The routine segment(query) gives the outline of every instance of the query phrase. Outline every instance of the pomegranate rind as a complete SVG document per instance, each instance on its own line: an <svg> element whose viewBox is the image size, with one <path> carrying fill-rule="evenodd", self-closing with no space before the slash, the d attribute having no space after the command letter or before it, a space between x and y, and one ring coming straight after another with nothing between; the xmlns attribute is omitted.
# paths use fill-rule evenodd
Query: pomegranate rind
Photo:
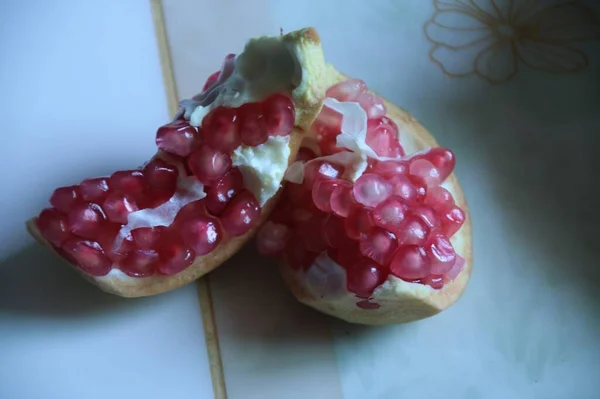
<svg viewBox="0 0 600 399"><path fill-rule="evenodd" d="M463 269L453 281L445 283L442 289L436 290L425 284L407 282L390 274L385 282L374 290L369 302L379 304L378 308L364 309L356 305L360 298L349 292L331 297L315 294L307 282L304 272L294 270L283 263L279 263L279 269L285 283L296 298L302 303L324 313L351 323L370 325L381 325L411 322L433 316L450 307L461 298L469 282L473 266L471 221L466 200L456 174L452 173L441 186L451 192L457 205L465 212L465 222L458 232L452 237L451 241L457 253L466 260ZM394 121L402 131L401 143L407 154L439 146L434 137L408 112L384 99L388 117ZM331 65L327 77L330 86L348 79Z"/></svg>

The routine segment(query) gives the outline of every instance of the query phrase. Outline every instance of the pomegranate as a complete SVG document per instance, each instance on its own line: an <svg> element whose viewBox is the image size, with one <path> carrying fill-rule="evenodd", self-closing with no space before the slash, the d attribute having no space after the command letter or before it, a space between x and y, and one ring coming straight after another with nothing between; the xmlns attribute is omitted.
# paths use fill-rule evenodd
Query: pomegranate
<svg viewBox="0 0 600 399"><path fill-rule="evenodd" d="M433 138L406 113L368 90L364 81L356 79L342 79L334 73L330 78L333 84L328 90L324 106L311 128L310 142L318 142L318 148L303 150L303 156L287 170L285 188L274 216L289 212L292 217L281 217L265 226L256 237L260 253L281 259L281 271L285 281L299 300L321 311L351 322L367 324L381 324L410 321L430 316L442 310L458 299L468 279L470 271L470 227L461 190L453 175L456 159L451 149L437 147Z"/></svg>
<svg viewBox="0 0 600 399"><path fill-rule="evenodd" d="M326 68L318 36L314 29L306 28L286 35L253 39L238 56L227 54L219 71L211 75L198 95L180 102L180 109L172 121L158 128L155 137L157 152L142 168L114 172L111 176L86 178L78 184L57 188L50 197L50 206L27 224L30 232L104 290L123 296L145 296L167 291L192 281L213 269L236 252L268 216L287 167L294 159L300 143L299 132L309 129L322 105L326 90L318 80ZM284 249L289 232L284 225L262 235L270 241L264 248L265 252L276 252Z"/></svg>

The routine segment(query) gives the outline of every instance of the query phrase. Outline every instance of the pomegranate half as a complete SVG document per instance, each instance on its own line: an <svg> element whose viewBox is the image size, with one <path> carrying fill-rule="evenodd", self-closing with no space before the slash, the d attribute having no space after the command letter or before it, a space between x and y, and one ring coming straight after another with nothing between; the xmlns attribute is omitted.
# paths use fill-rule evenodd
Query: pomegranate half
<svg viewBox="0 0 600 399"><path fill-rule="evenodd" d="M49 207L27 223L28 230L40 242L48 246L92 282L107 292L127 297L147 296L175 289L196 279L215 268L234 254L251 236L273 209L286 168L296 155L303 131L307 130L321 108L326 86L321 86L320 77L326 68L319 38L314 29L308 28L276 37L267 36L251 39L239 55L227 55L220 70L209 77L201 93L180 103L180 109L173 121L159 128L156 134L157 153L141 168L115 172L110 176L89 178L75 185L57 188L51 196Z"/></svg>
<svg viewBox="0 0 600 399"><path fill-rule="evenodd" d="M284 280L299 301L325 313L353 323L366 324L387 324L413 321L437 314L458 300L468 283L472 266L471 228L466 201L454 172L455 156L451 150L439 147L432 135L408 113L371 92L361 80L347 78L329 65L325 79L329 83L324 106L303 143L296 161L286 172L286 186L274 212L258 233L256 242L260 253L277 257Z"/></svg>

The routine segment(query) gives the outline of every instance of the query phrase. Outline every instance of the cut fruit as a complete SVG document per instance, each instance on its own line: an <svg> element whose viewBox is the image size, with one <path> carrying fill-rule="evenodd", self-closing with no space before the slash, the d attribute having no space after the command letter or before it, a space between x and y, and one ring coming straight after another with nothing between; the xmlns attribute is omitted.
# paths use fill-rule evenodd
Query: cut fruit
<svg viewBox="0 0 600 399"><path fill-rule="evenodd" d="M240 55L226 55L219 71L209 76L201 93L180 102L180 109L172 121L156 130L157 153L141 168L114 172L110 177L94 177L83 180L80 184L56 189L49 200L52 206L27 224L32 235L53 250L105 291L128 297L151 295L171 290L191 282L215 268L238 251L272 210L286 168L294 159L300 145L300 133L308 130L322 107L326 89L319 80L327 68L317 33L310 28L278 36L265 36L250 40ZM270 163L265 173L253 175L247 171L255 166L256 157L239 160L238 153L257 154L261 151L268 154L264 161ZM263 146L272 141L278 143L277 154L266 151ZM274 241L285 236L284 230L271 236ZM283 241L270 248L284 245Z"/></svg>

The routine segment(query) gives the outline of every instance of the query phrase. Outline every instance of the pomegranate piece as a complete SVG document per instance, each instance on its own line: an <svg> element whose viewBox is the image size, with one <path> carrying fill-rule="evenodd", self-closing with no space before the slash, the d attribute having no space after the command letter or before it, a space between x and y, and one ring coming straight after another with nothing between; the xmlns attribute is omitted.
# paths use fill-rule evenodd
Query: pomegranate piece
<svg viewBox="0 0 600 399"><path fill-rule="evenodd" d="M399 230L407 212L408 206L404 204L400 197L393 196L380 204L372 211L371 215L374 225L381 227L390 231L395 232Z"/></svg>
<svg viewBox="0 0 600 399"><path fill-rule="evenodd" d="M398 136L398 131L397 127L393 121L385 116L378 119L368 121L366 138L366 142L375 152L378 156L396 158L404 155L404 152L400 144Z"/></svg>
<svg viewBox="0 0 600 399"><path fill-rule="evenodd" d="M283 251L291 234L290 229L284 225L275 223L268 221L261 229L258 233L256 239L258 252L263 255L277 255Z"/></svg>
<svg viewBox="0 0 600 399"><path fill-rule="evenodd" d="M304 244L307 250L317 253L319 253L327 249L327 243L325 240L323 232L323 227L325 219L323 214L313 215L313 217L299 229L300 235L304 240Z"/></svg>
<svg viewBox="0 0 600 399"><path fill-rule="evenodd" d="M138 170L128 170L126 171L116 171L110 178L110 184L114 192L132 196L135 200L142 199L149 186L142 171Z"/></svg>
<svg viewBox="0 0 600 399"><path fill-rule="evenodd" d="M389 231L379 228L374 228L368 235L367 237L360 242L359 247L362 254L366 257L371 259L381 265L386 265L398 246L395 235Z"/></svg>
<svg viewBox="0 0 600 399"><path fill-rule="evenodd" d="M157 226L153 227L142 227L135 229L131 231L131 234L134 244L140 248L152 248L156 246L160 239L162 235L166 232L167 228L164 226Z"/></svg>
<svg viewBox="0 0 600 399"><path fill-rule="evenodd" d="M358 95L356 100L365 111L366 111L368 119L375 119L383 117L387 111L382 99L378 96L368 92L364 92Z"/></svg>
<svg viewBox="0 0 600 399"><path fill-rule="evenodd" d="M327 161L316 161L308 163L304 167L304 180L303 185L311 191L317 180L322 179L335 179L340 178L344 171L344 167L338 164Z"/></svg>
<svg viewBox="0 0 600 399"><path fill-rule="evenodd" d="M463 269L465 264L465 259L458 255L456 255L456 260L454 264L450 270L444 275L444 281L447 282L453 281L459 274Z"/></svg>
<svg viewBox="0 0 600 399"><path fill-rule="evenodd" d="M129 214L140 209L134 199L127 195L114 193L114 194L109 195L102 205L108 219L112 222L127 225L127 218Z"/></svg>
<svg viewBox="0 0 600 399"><path fill-rule="evenodd" d="M359 79L348 79L329 88L326 92L326 97L334 98L341 102L356 101L361 93L366 92L367 88L365 82Z"/></svg>
<svg viewBox="0 0 600 399"><path fill-rule="evenodd" d="M332 207L331 202L333 191L344 186L347 190L347 193L350 193L351 185L350 183L342 180L333 179L329 180L323 179L317 181L313 187L312 194L313 201L316 207L320 210L328 213L332 212ZM336 207L338 204L336 201Z"/></svg>
<svg viewBox="0 0 600 399"><path fill-rule="evenodd" d="M334 215L329 215L325 220L323 224L323 238L325 242L329 247L334 248L339 248L345 243L346 239L346 234L344 224L344 219L341 218Z"/></svg>
<svg viewBox="0 0 600 399"><path fill-rule="evenodd" d="M106 218L104 213L100 207L96 204L90 204L83 203L73 206L68 215L68 222L72 233L84 238L93 239L97 238Z"/></svg>
<svg viewBox="0 0 600 399"><path fill-rule="evenodd" d="M222 231L218 219L208 216L198 216L198 217L184 221L180 229L180 234L184 243L186 244L195 251L196 255L205 255L213 251L219 244L222 238Z"/></svg>
<svg viewBox="0 0 600 399"><path fill-rule="evenodd" d="M439 186L442 182L441 176L439 171L432 163L425 159L415 159L410 162L409 170L409 174L417 177L424 182L426 186L430 187Z"/></svg>
<svg viewBox="0 0 600 399"><path fill-rule="evenodd" d="M43 237L56 247L59 247L70 235L68 220L66 215L53 208L49 209L45 209L41 212L36 221L36 224Z"/></svg>
<svg viewBox="0 0 600 399"><path fill-rule="evenodd" d="M295 110L291 99L285 95L279 94L274 94L265 100L263 104L263 110L268 133L271 136L286 136L292 132L295 122Z"/></svg>
<svg viewBox="0 0 600 399"><path fill-rule="evenodd" d="M443 276L433 275L428 275L428 276L423 279L422 278L422 283L430 286L434 289L440 290L439 289L443 288L444 285L444 281Z"/></svg>
<svg viewBox="0 0 600 399"><path fill-rule="evenodd" d="M383 178L375 174L366 173L359 177L354 184L353 193L354 198L357 202L369 207L375 207L391 196L392 192L392 185Z"/></svg>
<svg viewBox="0 0 600 399"><path fill-rule="evenodd" d="M344 182L347 184L341 184L334 188L333 192L331 193L330 204L331 211L338 215L342 217L348 217L352 209L357 205L352 195L352 191L353 189L351 184Z"/></svg>
<svg viewBox="0 0 600 399"><path fill-rule="evenodd" d="M121 259L124 255L134 248L134 244L130 235L122 239L119 246L115 247L117 235L118 235L121 227L119 224L108 223L104 223L101 228L96 240L101 246L106 256L114 262L116 262Z"/></svg>
<svg viewBox="0 0 600 399"><path fill-rule="evenodd" d="M424 203L429 206L430 206L436 210L441 209L446 207L450 207L454 205L454 200L451 193L443 187L439 186L437 187L433 187L428 190L426 195L424 199Z"/></svg>
<svg viewBox="0 0 600 399"><path fill-rule="evenodd" d="M168 153L184 157L188 156L201 142L200 135L196 127L190 125L188 121L184 120L178 120L158 128L156 136L156 144L158 148Z"/></svg>
<svg viewBox="0 0 600 399"><path fill-rule="evenodd" d="M319 150L322 155L330 155L341 152L350 151L345 148L341 148L337 146L337 141L336 136L322 136L318 142Z"/></svg>
<svg viewBox="0 0 600 399"><path fill-rule="evenodd" d="M203 93L205 91L216 83L218 79L221 72L222 71L218 71L210 75L202 89Z"/></svg>
<svg viewBox="0 0 600 399"><path fill-rule="evenodd" d="M323 138L335 138L341 131L343 116L342 114L338 112L327 106L323 106L323 107L317 118L313 124L311 128L312 131Z"/></svg>
<svg viewBox="0 0 600 399"><path fill-rule="evenodd" d="M79 189L83 200L88 202L101 203L108 195L110 188L108 180L105 178L95 178L83 180L80 184Z"/></svg>
<svg viewBox="0 0 600 399"><path fill-rule="evenodd" d="M424 180L417 176L411 175L410 174L406 176L411 182L415 188L416 190L416 197L414 198L414 202L419 203L423 203L425 197L427 193L427 186Z"/></svg>
<svg viewBox="0 0 600 399"><path fill-rule="evenodd" d="M374 310L380 308L381 305L375 302L373 302L369 300L363 300L356 303L357 307L358 307L365 310Z"/></svg>
<svg viewBox="0 0 600 399"><path fill-rule="evenodd" d="M404 161L394 161L390 160L388 161L375 161L371 163L367 169L369 173L374 173L382 176L386 178L391 178L400 175L404 175L408 173L408 163Z"/></svg>
<svg viewBox="0 0 600 399"><path fill-rule="evenodd" d="M296 156L295 161L300 161L305 162L315 158L316 156L315 152L309 148L305 147L301 147L298 152Z"/></svg>
<svg viewBox="0 0 600 399"><path fill-rule="evenodd" d="M463 224L465 220L465 213L458 206L454 205L453 206L441 208L439 211L440 213L442 228L441 226L442 231L446 236L450 238L460 229Z"/></svg>
<svg viewBox="0 0 600 399"><path fill-rule="evenodd" d="M438 147L429 150L423 153L418 154L413 157L413 160L418 159L424 159L428 161L438 170L441 182L443 181L451 174L454 169L456 161L454 153L450 149Z"/></svg>
<svg viewBox="0 0 600 399"><path fill-rule="evenodd" d="M440 220L434 209L430 207L426 206L418 206L410 212L420 218L430 230L432 230L440 226Z"/></svg>
<svg viewBox="0 0 600 399"><path fill-rule="evenodd" d="M195 252L190 248L186 246L177 239L171 238L159 244L159 256L158 273L165 275L172 275L183 271L193 263L196 257Z"/></svg>
<svg viewBox="0 0 600 399"><path fill-rule="evenodd" d="M68 213L74 205L81 202L81 194L79 186L69 186L67 187L61 187L56 189L51 196L50 201L53 207L64 213Z"/></svg>
<svg viewBox="0 0 600 399"><path fill-rule="evenodd" d="M430 230L423 221L415 215L411 214L406 216L404 221L396 233L397 237L399 243L405 245L424 245Z"/></svg>
<svg viewBox="0 0 600 399"><path fill-rule="evenodd" d="M238 111L239 119L239 133L241 141L246 145L253 146L259 145L267 141L269 133L267 129L265 117L264 117L261 103L249 103L241 106Z"/></svg>
<svg viewBox="0 0 600 399"><path fill-rule="evenodd" d="M199 148L192 152L188 158L187 164L192 172L201 183L208 185L224 176L225 174L231 167L232 162L230 156L206 145L201 145Z"/></svg>
<svg viewBox="0 0 600 399"><path fill-rule="evenodd" d="M170 193L169 197L175 193L177 186L177 181L179 173L177 167L160 158L155 157L143 168L143 174L151 188L156 191L161 191L166 193Z"/></svg>
<svg viewBox="0 0 600 399"><path fill-rule="evenodd" d="M336 253L334 259L339 265L347 269L353 266L358 260L362 258L362 254L360 252L359 247L355 241L349 240L344 240L342 245L338 248Z"/></svg>
<svg viewBox="0 0 600 399"><path fill-rule="evenodd" d="M207 211L205 205L205 200L197 200L189 203L182 207L177 214L172 225L181 226L186 220L194 218L198 216L203 216L207 215Z"/></svg>
<svg viewBox="0 0 600 399"><path fill-rule="evenodd" d="M356 207L350 214L346 220L345 218L345 229L347 234L349 238L356 240L360 240L365 239L372 229L374 225L370 215L371 208Z"/></svg>
<svg viewBox="0 0 600 399"><path fill-rule="evenodd" d="M219 216L229 201L239 192L243 189L243 177L238 168L231 168L226 174L207 190L207 195L205 199L205 204L208 211L212 214Z"/></svg>
<svg viewBox="0 0 600 399"><path fill-rule="evenodd" d="M347 289L358 297L363 298L369 298L377 287L383 283L387 277L377 264L369 259L361 258L347 269Z"/></svg>
<svg viewBox="0 0 600 399"><path fill-rule="evenodd" d="M298 240L296 238L301 239L298 237L292 237L292 239L288 241L288 245L284 252L285 254L286 264L290 266L294 270L305 270L309 268L314 262L318 254L313 252L309 251L301 245L297 244Z"/></svg>
<svg viewBox="0 0 600 399"><path fill-rule="evenodd" d="M430 271L430 267L425 250L421 247L414 245L406 245L398 248L390 263L390 272L400 278L407 280L414 280L426 277Z"/></svg>
<svg viewBox="0 0 600 399"><path fill-rule="evenodd" d="M426 249L427 254L431 267L431 273L437 275L442 275L450 271L456 260L456 254L450 240L445 235L440 232L435 232L429 237Z"/></svg>
<svg viewBox="0 0 600 399"><path fill-rule="evenodd" d="M202 125L204 143L218 151L226 154L230 153L241 144L239 132L239 123L236 109L220 106L213 110L203 118Z"/></svg>
<svg viewBox="0 0 600 399"><path fill-rule="evenodd" d="M408 177L404 175L398 175L390 178L388 181L392 187L392 194L402 199L406 203L415 203L419 195L418 190Z"/></svg>
<svg viewBox="0 0 600 399"><path fill-rule="evenodd" d="M73 237L67 240L62 246L62 251L70 261L74 263L85 272L94 276L103 276L109 273L111 269L112 263L105 255L100 245L96 242Z"/></svg>
<svg viewBox="0 0 600 399"><path fill-rule="evenodd" d="M147 277L153 275L155 272L159 262L159 254L155 249L139 248L140 249L135 249L128 254L120 261L118 265L121 271L131 277Z"/></svg>
<svg viewBox="0 0 600 399"><path fill-rule="evenodd" d="M221 216L221 222L226 232L231 236L236 237L244 234L257 224L260 218L261 212L260 206L254 196L248 190L243 190L231 200L224 210Z"/></svg>

